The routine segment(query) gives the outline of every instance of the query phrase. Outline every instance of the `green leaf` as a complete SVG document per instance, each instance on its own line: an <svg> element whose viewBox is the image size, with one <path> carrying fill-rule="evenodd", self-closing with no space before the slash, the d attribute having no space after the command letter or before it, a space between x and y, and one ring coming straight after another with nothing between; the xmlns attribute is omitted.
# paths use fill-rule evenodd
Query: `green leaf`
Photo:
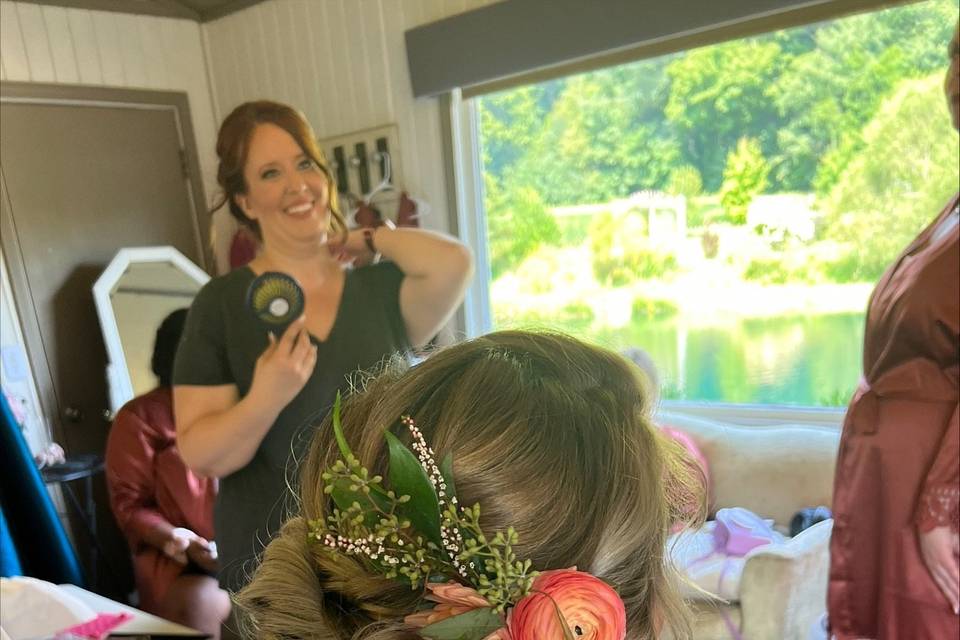
<svg viewBox="0 0 960 640"><path fill-rule="evenodd" d="M441 462L439 468L446 485L446 492L448 499L453 496L456 496L456 491L454 482L452 453L448 453Z"/></svg>
<svg viewBox="0 0 960 640"><path fill-rule="evenodd" d="M340 418L341 396L338 390L335 400L332 417L333 428L336 440L342 456L345 462L351 457L355 457L352 452L347 442L343 432Z"/></svg>
<svg viewBox="0 0 960 640"><path fill-rule="evenodd" d="M389 449L390 462L388 472L392 490L399 496L404 495L410 496L409 502L397 506L400 515L410 520L416 530L426 538L441 546L440 525L440 513L437 495L426 473L421 466L416 456L391 433L387 431L385 436Z"/></svg>
<svg viewBox="0 0 960 640"><path fill-rule="evenodd" d="M349 489L350 482L346 480L339 480L334 483L331 496L335 504L341 511L345 511L355 502L359 503L364 511L364 523L369 528L374 528L382 516L369 506L370 499L383 511L390 511L390 502L388 498L373 491L369 494L365 494L360 491L353 491Z"/></svg>
<svg viewBox="0 0 960 640"><path fill-rule="evenodd" d="M426 626L419 631L421 636L430 640L482 640L492 633L504 626L503 621L500 616L490 608L480 608Z"/></svg>

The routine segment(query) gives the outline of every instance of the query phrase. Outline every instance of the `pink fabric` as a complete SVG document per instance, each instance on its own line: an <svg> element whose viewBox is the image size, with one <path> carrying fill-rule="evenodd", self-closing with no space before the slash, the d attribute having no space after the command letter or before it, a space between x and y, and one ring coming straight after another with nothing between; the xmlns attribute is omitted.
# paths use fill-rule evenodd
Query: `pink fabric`
<svg viewBox="0 0 960 640"><path fill-rule="evenodd" d="M402 191L397 208L395 227L419 227L418 210L416 202L410 198L407 192ZM357 224L361 227L376 228L386 223L379 209L366 202L361 201L354 216Z"/></svg>
<svg viewBox="0 0 960 640"><path fill-rule="evenodd" d="M65 634L70 634L92 640L100 640L108 635L110 631L133 618L131 614L123 612L116 614L100 614L92 620L84 623L79 624L64 630L56 635Z"/></svg>
<svg viewBox="0 0 960 640"><path fill-rule="evenodd" d="M684 448L699 469L691 469L695 473L699 470L702 474L704 495L710 497L710 481L709 466L706 458L694 440L686 433L676 428L668 426L660 426L661 432ZM699 507L699 500L694 496L681 496L677 499L686 506L686 515L693 515ZM673 526L673 533L683 529L683 523L679 522Z"/></svg>
<svg viewBox="0 0 960 640"><path fill-rule="evenodd" d="M188 528L208 540L214 540L213 509L217 491L217 480L199 477L185 466L176 447L171 389L167 387L160 387L130 401L119 411L109 434L106 453L106 477L109 490L111 507L121 531L125 534L134 557L134 570L142 609L155 614L169 586L180 574L183 568L151 543L167 526Z"/></svg>
<svg viewBox="0 0 960 640"><path fill-rule="evenodd" d="M716 513L716 524L713 532L715 549L731 556L742 557L754 548L769 544L777 539L770 522L766 521L756 514L744 508L737 507L721 509Z"/></svg>
<svg viewBox="0 0 960 640"><path fill-rule="evenodd" d="M688 453L699 465L703 472L705 483L705 487L709 496L710 480L709 466L706 458L694 440L686 433L676 428L668 426L662 426L661 431L666 435L681 445Z"/></svg>
<svg viewBox="0 0 960 640"><path fill-rule="evenodd" d="M385 225L380 211L369 204L365 202L361 201L354 216L357 223L360 227L375 228Z"/></svg>

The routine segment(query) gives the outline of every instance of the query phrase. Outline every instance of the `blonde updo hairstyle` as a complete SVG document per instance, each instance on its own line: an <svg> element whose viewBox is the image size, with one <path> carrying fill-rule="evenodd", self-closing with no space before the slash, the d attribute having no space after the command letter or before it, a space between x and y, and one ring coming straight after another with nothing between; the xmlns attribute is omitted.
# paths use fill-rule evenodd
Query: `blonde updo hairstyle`
<svg viewBox="0 0 960 640"><path fill-rule="evenodd" d="M223 191L210 212L216 211L226 204L232 216L242 225L248 228L262 241L262 236L258 222L248 217L236 201L237 196L248 192L244 172L248 157L251 139L256 128L263 124L272 124L287 132L324 175L327 181L332 235L346 236L347 224L338 204L338 193L334 177L309 122L301 112L285 104L264 100L243 103L238 106L224 119L219 130L216 146L218 161L217 182Z"/></svg>
<svg viewBox="0 0 960 640"><path fill-rule="evenodd" d="M529 558L537 570L577 567L611 583L626 604L628 640L652 639L660 622L669 625L676 639L690 638L689 619L676 587L677 577L665 553L668 530L676 521L703 519L703 481L690 475L690 459L651 424L650 386L640 370L619 355L563 335L504 330L441 350L411 370L395 363L346 400L341 413L349 445L372 474L386 475L387 451L382 431L388 429L409 444L410 436L397 420L404 414L412 416L439 459L452 452L456 489L462 505L481 504L481 527L489 535L512 526L518 531L517 558ZM252 581L235 599L252 636L265 639L414 640L422 637L402 623L422 602L422 591L368 572L358 560L307 542L307 520L325 517L331 506L320 474L339 457L328 416L319 429L301 469L300 513L287 521L278 537L268 545ZM690 513L691 495L701 507Z"/></svg>

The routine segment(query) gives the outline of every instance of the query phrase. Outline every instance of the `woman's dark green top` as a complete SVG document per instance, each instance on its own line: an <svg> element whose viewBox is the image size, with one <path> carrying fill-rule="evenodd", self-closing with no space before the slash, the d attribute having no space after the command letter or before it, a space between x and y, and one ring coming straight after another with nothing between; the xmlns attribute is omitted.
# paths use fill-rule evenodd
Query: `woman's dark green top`
<svg viewBox="0 0 960 640"><path fill-rule="evenodd" d="M337 391L347 392L349 376L359 370L368 370L395 353L409 351L409 344L399 305L399 288L404 274L390 262L347 271L340 304L332 329L324 342L311 337L318 350L316 368L302 390L280 413L248 465L221 479L214 520L220 565L220 585L231 590L240 589L249 579L255 557L279 529L291 503L286 483L296 481L296 464L303 456L316 426L332 406ZM173 384L209 386L235 384L242 398L250 390L256 361L268 345L267 330L245 306L247 290L255 275L247 266L208 281L193 300L175 362Z"/></svg>

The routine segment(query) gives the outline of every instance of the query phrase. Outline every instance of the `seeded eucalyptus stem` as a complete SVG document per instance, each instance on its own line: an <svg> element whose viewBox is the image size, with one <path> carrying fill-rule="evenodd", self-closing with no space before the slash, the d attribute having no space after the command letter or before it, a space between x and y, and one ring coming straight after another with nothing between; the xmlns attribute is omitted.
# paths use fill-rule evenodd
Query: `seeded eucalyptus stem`
<svg viewBox="0 0 960 640"><path fill-rule="evenodd" d="M437 494L432 508L440 508L439 535L434 531L418 531L411 521L422 517L422 512L408 509L424 502L411 503L411 496L386 489L381 476L371 474L350 451L339 427L339 405L334 408L335 431L345 460L339 459L321 475L325 493L331 496L336 505L326 517L309 522L309 539L321 543L330 553L342 553L361 558L374 572L409 583L412 589L422 588L429 582L453 580L473 588L490 603L491 608L500 613L527 595L538 572L532 571L530 561L518 561L512 547L519 541L516 531L511 527L504 533L498 531L491 540L480 530L480 505L467 508L460 505L455 495L448 495L446 483L423 436L408 416L400 418L412 435L416 461L403 449L391 452L391 466L396 454L412 461L417 474L423 469L425 475L420 486L428 487L426 495ZM387 434L392 446L399 442Z"/></svg>

